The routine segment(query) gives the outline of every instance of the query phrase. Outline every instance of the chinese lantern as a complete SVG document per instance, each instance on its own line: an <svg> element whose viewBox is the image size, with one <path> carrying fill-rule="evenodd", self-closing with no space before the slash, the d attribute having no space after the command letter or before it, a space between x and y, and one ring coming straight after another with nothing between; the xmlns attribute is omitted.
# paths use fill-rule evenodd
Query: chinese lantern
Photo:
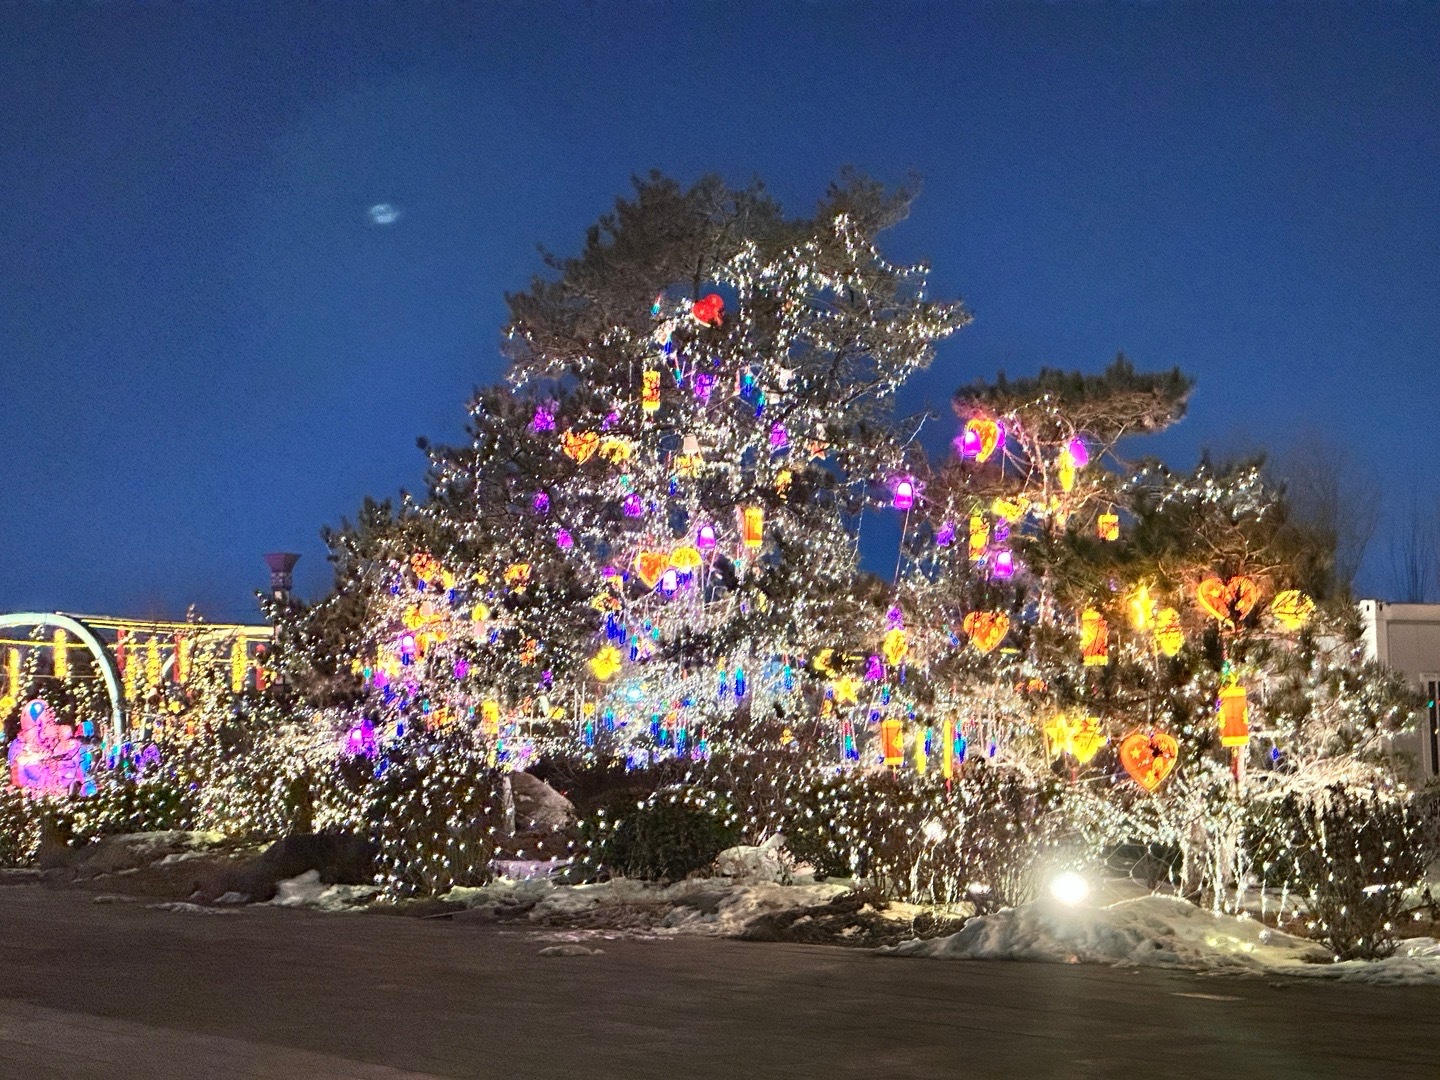
<svg viewBox="0 0 1440 1080"><path fill-rule="evenodd" d="M892 490L892 503L894 508L898 510L907 511L913 507L915 499L915 486L914 481L908 478L900 478L895 481Z"/></svg>
<svg viewBox="0 0 1440 1080"><path fill-rule="evenodd" d="M654 413L660 408L660 372L656 370L648 370L643 373L642 380L642 393L641 402L643 411L647 413Z"/></svg>
<svg viewBox="0 0 1440 1080"><path fill-rule="evenodd" d="M64 681L68 678L68 635L65 629L56 629L53 636L53 674L56 679Z"/></svg>
<svg viewBox="0 0 1440 1080"><path fill-rule="evenodd" d="M183 685L189 680L191 661L189 638L182 634L176 634L174 638L174 660L172 672L177 684Z"/></svg>
<svg viewBox="0 0 1440 1080"><path fill-rule="evenodd" d="M953 718L946 718L942 725L942 775L947 780L952 779L954 774L955 754L954 738L955 730L955 723Z"/></svg>
<svg viewBox="0 0 1440 1080"><path fill-rule="evenodd" d="M1177 655L1185 642L1179 614L1174 608L1166 607L1156 613L1154 622L1153 637L1156 646L1163 655L1170 657Z"/></svg>
<svg viewBox="0 0 1440 1080"><path fill-rule="evenodd" d="M1222 747L1243 747L1248 745L1249 739L1247 692L1242 686L1229 686L1220 690L1219 720Z"/></svg>
<svg viewBox="0 0 1440 1080"><path fill-rule="evenodd" d="M909 646L905 632L897 627L887 632L882 643L882 651L887 663L892 666L898 666L908 653Z"/></svg>
<svg viewBox="0 0 1440 1080"><path fill-rule="evenodd" d="M1068 749L1080 764L1088 764L1095 756L1106 741L1099 718L1093 717L1082 717L1074 720L1070 727Z"/></svg>
<svg viewBox="0 0 1440 1080"><path fill-rule="evenodd" d="M1111 513L1106 513L1098 516L1097 521L1097 532L1100 539L1104 541L1111 542L1118 540L1119 536L1119 520L1118 515Z"/></svg>
<svg viewBox="0 0 1440 1080"><path fill-rule="evenodd" d="M888 766L900 766L903 761L903 723L897 718L891 717L884 720L880 725L881 749L883 763Z"/></svg>
<svg viewBox="0 0 1440 1080"><path fill-rule="evenodd" d="M1081 648L1084 666L1106 666L1108 662L1108 626L1103 616L1096 609L1087 609L1081 615Z"/></svg>
<svg viewBox="0 0 1440 1080"><path fill-rule="evenodd" d="M481 729L484 734L493 738L498 736L500 724L500 710L497 700L488 700L483 702L481 707L482 719Z"/></svg>
<svg viewBox="0 0 1440 1080"><path fill-rule="evenodd" d="M231 655L231 680L232 692L238 694L244 691L248 666L245 642L241 639L237 639L232 646Z"/></svg>
<svg viewBox="0 0 1440 1080"><path fill-rule="evenodd" d="M745 507L742 516L742 538L744 546L753 550L761 547L763 543L764 517L763 507Z"/></svg>
<svg viewBox="0 0 1440 1080"><path fill-rule="evenodd" d="M989 540L989 527L983 516L975 515L970 518L969 529L969 542L968 553L969 561L976 562L984 557Z"/></svg>

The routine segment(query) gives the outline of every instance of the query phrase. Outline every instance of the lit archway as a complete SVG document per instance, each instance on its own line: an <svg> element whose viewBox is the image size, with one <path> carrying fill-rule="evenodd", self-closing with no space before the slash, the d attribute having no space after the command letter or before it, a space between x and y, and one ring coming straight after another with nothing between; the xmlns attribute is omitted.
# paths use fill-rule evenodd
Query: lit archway
<svg viewBox="0 0 1440 1080"><path fill-rule="evenodd" d="M119 674L113 657L103 641L83 622L65 614L32 612L28 613L0 614L0 628L40 626L67 631L88 649L105 684L111 707L111 722L113 745L118 746L123 743L125 730L125 706Z"/></svg>

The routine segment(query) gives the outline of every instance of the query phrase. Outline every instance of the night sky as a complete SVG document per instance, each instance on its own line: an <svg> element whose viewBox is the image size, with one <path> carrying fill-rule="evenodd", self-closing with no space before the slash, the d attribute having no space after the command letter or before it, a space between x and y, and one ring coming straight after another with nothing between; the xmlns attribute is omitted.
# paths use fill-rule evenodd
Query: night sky
<svg viewBox="0 0 1440 1080"><path fill-rule="evenodd" d="M976 315L902 404L940 407L937 443L952 433L948 395L971 379L1053 365L1098 370L1122 348L1140 367L1180 366L1199 379L1188 420L1150 448L1187 468L1203 446L1279 446L1309 428L1350 443L1384 482L1389 506L1440 488L1434 432L1440 373L1440 5L907 4L859 3L488 5L399 4L9 5L0 10L0 412L5 482L0 505L0 608L177 615L193 602L208 618L252 618L266 550L300 551L299 591L314 597L329 579L317 530L352 513L364 495L420 489L425 463L415 438L458 439L470 388L499 377L503 298L540 268L536 244L568 254L634 175L658 167L687 182L711 170L740 185L758 175L791 210L805 213L845 163L891 181L917 170L925 186L909 220L888 235L887 255L933 262L935 293L961 295ZM1380 537L1361 585L1385 590L1385 537Z"/></svg>

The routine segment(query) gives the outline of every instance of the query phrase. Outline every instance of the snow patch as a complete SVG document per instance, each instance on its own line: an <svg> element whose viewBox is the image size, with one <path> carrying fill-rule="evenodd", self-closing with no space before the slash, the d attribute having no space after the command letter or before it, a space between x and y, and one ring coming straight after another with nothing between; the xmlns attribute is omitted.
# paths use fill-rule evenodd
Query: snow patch
<svg viewBox="0 0 1440 1080"><path fill-rule="evenodd" d="M302 907L334 912L351 910L372 900L380 892L377 886L327 885L321 882L319 872L313 869L296 877L278 882L276 897L270 901L271 906L288 907Z"/></svg>

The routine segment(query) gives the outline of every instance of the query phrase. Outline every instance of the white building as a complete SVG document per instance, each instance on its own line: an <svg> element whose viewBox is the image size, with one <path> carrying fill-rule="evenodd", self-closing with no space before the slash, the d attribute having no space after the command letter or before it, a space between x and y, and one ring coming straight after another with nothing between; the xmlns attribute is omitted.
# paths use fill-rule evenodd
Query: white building
<svg viewBox="0 0 1440 1080"><path fill-rule="evenodd" d="M1368 658L1386 664L1407 677L1414 686L1426 695L1428 707L1422 717L1420 727L1410 746L1420 764L1420 780L1440 776L1440 678L1440 604L1410 603L1393 603L1377 600L1362 600L1359 605L1365 628L1364 637Z"/></svg>

